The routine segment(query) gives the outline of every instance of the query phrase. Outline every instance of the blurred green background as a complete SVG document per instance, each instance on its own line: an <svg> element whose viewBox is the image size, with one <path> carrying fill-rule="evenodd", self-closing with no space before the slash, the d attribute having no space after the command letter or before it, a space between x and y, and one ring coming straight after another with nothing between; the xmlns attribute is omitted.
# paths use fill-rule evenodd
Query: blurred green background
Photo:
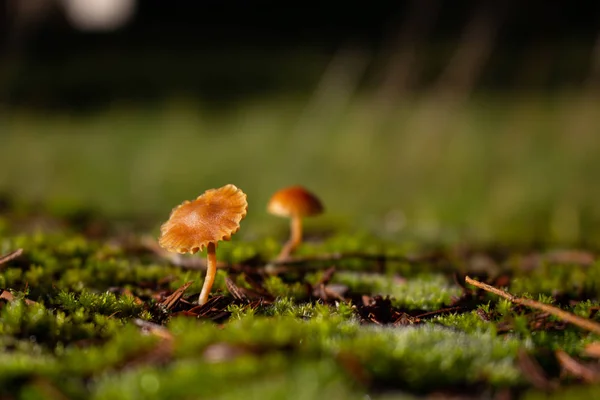
<svg viewBox="0 0 600 400"><path fill-rule="evenodd" d="M111 218L135 218L152 230L166 219L171 207L208 189L233 182L248 194L249 212L239 237L252 238L286 231L286 222L265 213L269 196L281 187L300 183L321 196L328 214L308 222L313 231L340 229L366 230L391 239L416 238L434 242L495 241L600 246L600 123L599 102L600 64L599 7L592 1L573 6L551 3L442 2L434 1L383 2L380 6L277 6L236 2L229 5L146 2L132 5L131 14L119 26L81 25L73 15L54 4L31 16L21 2L8 1L0 82L0 193L18 207L40 206L58 215L85 208Z"/></svg>

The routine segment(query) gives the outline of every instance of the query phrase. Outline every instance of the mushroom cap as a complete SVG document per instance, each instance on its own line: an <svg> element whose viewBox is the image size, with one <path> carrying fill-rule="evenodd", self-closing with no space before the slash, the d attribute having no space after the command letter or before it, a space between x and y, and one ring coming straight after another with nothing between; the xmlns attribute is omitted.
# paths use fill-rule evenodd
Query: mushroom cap
<svg viewBox="0 0 600 400"><path fill-rule="evenodd" d="M316 196L301 186L292 186L280 190L273 195L268 204L267 209L269 213L280 216L287 217L295 215L302 216L311 216L321 214L324 209L322 204Z"/></svg>
<svg viewBox="0 0 600 400"><path fill-rule="evenodd" d="M224 240L230 240L231 236L239 230L240 222L247 214L247 203L246 194L231 183L220 188L207 190L194 201L186 201L173 209L168 220L161 227L161 234L159 238L159 245L169 251L181 253L195 253L212 243Z"/></svg>

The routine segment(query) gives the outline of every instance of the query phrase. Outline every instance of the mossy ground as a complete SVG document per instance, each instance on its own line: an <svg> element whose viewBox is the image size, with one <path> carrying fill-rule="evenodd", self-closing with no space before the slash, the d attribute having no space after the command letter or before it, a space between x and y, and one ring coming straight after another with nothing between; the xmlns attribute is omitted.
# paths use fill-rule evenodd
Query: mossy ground
<svg viewBox="0 0 600 400"><path fill-rule="evenodd" d="M572 251L452 247L432 249L387 242L363 235L334 235L322 242L305 244L291 265L269 265L280 247L274 238L222 244L217 251L222 264L209 306L194 306L202 281L201 256L170 259L157 252L149 239L131 235L90 239L68 228L46 233L15 235L5 226L0 254L22 247L24 254L0 266L0 348L0 395L10 398L137 399L164 398L291 398L295 399L410 398L434 394L490 398L501 395L528 398L550 396L588 399L600 389L581 382L582 376L567 376L553 352L562 350L579 360L583 358L585 346L600 338L549 316L461 286L465 272L518 294L556 304L574 313L599 320L600 263L592 252ZM167 304L166 299L187 282L192 282L177 304ZM542 371L542 378L532 378L531 363Z"/></svg>

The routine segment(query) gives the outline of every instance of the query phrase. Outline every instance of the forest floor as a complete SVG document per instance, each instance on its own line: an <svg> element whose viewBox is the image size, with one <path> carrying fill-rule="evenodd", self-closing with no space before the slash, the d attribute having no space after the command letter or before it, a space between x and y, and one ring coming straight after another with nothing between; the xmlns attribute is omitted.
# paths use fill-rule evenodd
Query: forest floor
<svg viewBox="0 0 600 400"><path fill-rule="evenodd" d="M205 259L202 255L182 256L162 252L154 237L124 232L99 232L92 221L64 221L50 230L16 234L11 218L5 218L1 227L0 261L0 395L4 398L51 399L253 398L328 399L493 398L497 399L594 398L600 393L600 336L543 310L528 307L465 283L466 276L508 291L516 296L550 304L592 323L600 321L600 262L597 252L585 249L505 246L410 246L362 234L335 233L321 241L308 240L290 260L273 262L282 244L273 238L227 242L218 246L219 271L209 302L199 307L196 300L203 282Z"/></svg>

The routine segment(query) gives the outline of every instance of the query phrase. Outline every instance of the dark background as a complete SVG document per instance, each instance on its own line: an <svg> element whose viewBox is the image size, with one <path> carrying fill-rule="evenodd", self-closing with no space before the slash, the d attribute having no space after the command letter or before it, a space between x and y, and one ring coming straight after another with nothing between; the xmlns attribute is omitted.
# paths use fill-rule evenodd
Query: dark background
<svg viewBox="0 0 600 400"><path fill-rule="evenodd" d="M97 105L116 97L147 99L180 92L217 101L281 91L303 91L322 74L323 63L311 58L308 64L300 65L305 54L328 57L344 46L352 46L374 58L360 85L364 88L376 87L385 61L398 49L399 41L415 39L422 43L418 51L425 60L420 74L411 81L410 90L419 91L435 81L472 19L481 14L486 23L498 25L493 42L493 50L477 82L477 89L506 91L541 90L557 90L579 85L587 78L590 54L596 41L600 25L600 3L593 1L571 2L556 1L500 2L499 1L417 1L276 3L255 1L139 1L133 18L124 26L113 32L82 32L72 27L58 3L49 4L43 13L27 23L17 20L14 8L4 7L9 11L2 26L3 58L18 56L19 67L3 78L11 105L82 107ZM402 33L414 22L425 26L416 38Z"/></svg>

